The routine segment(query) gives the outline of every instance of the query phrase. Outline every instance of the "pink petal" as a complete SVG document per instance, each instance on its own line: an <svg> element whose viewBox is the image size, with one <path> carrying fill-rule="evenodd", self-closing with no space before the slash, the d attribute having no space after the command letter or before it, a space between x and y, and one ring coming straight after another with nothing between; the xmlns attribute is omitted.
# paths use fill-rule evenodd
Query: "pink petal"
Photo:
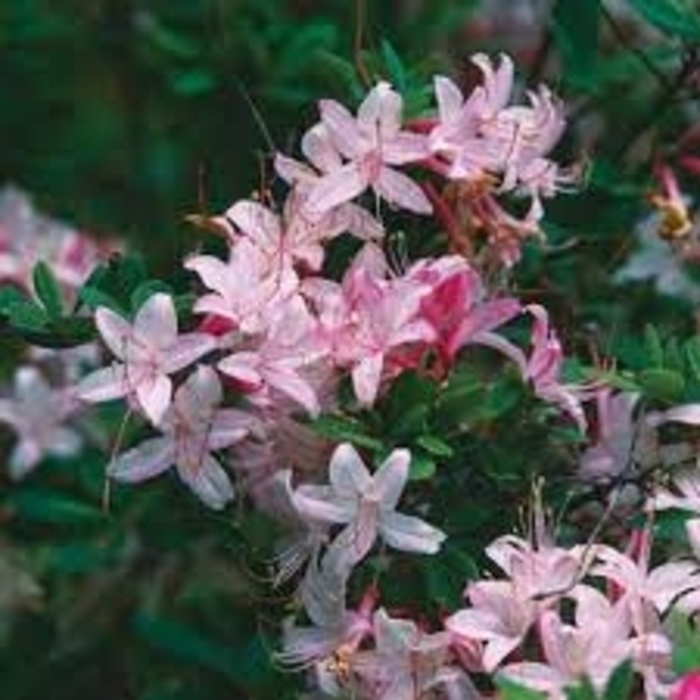
<svg viewBox="0 0 700 700"><path fill-rule="evenodd" d="M265 248L275 246L281 235L281 230L278 216L257 202L244 200L238 202L226 211L226 215L238 228L255 242Z"/></svg>
<svg viewBox="0 0 700 700"><path fill-rule="evenodd" d="M350 162L325 176L321 177L309 192L307 203L308 210L314 214L322 214L341 204L348 202L356 197L365 190L367 183L355 162Z"/></svg>
<svg viewBox="0 0 700 700"><path fill-rule="evenodd" d="M450 122L457 119L464 103L464 98L460 89L452 80L443 76L436 76L434 79L434 89L440 118L441 122Z"/></svg>
<svg viewBox="0 0 700 700"><path fill-rule="evenodd" d="M163 350L162 355L162 371L166 374L172 374L190 365L203 356L218 348L217 340L211 335L203 333L191 333L179 336L171 346Z"/></svg>
<svg viewBox="0 0 700 700"><path fill-rule="evenodd" d="M140 406L144 413L154 425L159 425L162 421L163 417L170 405L172 397L172 383L170 379L163 374L157 374L137 383L136 388L136 397Z"/></svg>
<svg viewBox="0 0 700 700"><path fill-rule="evenodd" d="M359 402L366 406L373 405L378 393L383 365L383 354L376 354L359 362L352 371L352 381L355 394Z"/></svg>
<svg viewBox="0 0 700 700"><path fill-rule="evenodd" d="M403 103L401 96L391 88L390 84L386 82L380 82L371 90L358 108L357 123L363 134L370 135L372 139L377 141L376 145L381 144L383 140L393 138L399 131L401 127L401 118Z"/></svg>
<svg viewBox="0 0 700 700"><path fill-rule="evenodd" d="M342 159L332 144L327 130L323 124L317 124L306 132L303 137L301 143L302 152L309 161L322 173L327 173L337 169L342 165Z"/></svg>
<svg viewBox="0 0 700 700"><path fill-rule="evenodd" d="M387 167L382 167L378 178L373 182L373 186L377 193L389 203L419 214L432 214L432 206L421 188L412 180L402 173Z"/></svg>
<svg viewBox="0 0 700 700"><path fill-rule="evenodd" d="M390 140L382 144L381 149L383 159L385 163L393 165L400 165L417 162L425 159L430 156L430 151L428 139L425 135L408 132L401 132Z"/></svg>
<svg viewBox="0 0 700 700"><path fill-rule="evenodd" d="M207 448L214 451L228 447L242 440L259 426L259 421L246 412L235 409L223 409L216 412L207 436Z"/></svg>
<svg viewBox="0 0 700 700"><path fill-rule="evenodd" d="M284 369L280 366L266 368L264 372L264 377L268 385L275 388L288 396L297 402L306 409L311 416L317 416L320 411L320 405L316 393L308 382L301 377L296 371L289 369Z"/></svg>
<svg viewBox="0 0 700 700"><path fill-rule="evenodd" d="M335 100L320 100L319 107L322 123L328 130L331 140L337 149L346 157L350 159L357 157L360 153L362 142L361 133L355 120L348 110Z"/></svg>

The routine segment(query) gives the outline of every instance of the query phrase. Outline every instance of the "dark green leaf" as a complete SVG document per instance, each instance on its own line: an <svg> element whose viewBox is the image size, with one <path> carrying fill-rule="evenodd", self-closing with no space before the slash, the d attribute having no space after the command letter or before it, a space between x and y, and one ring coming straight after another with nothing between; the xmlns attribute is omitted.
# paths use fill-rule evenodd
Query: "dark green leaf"
<svg viewBox="0 0 700 700"><path fill-rule="evenodd" d="M424 453L413 451L411 458L409 474L409 479L415 481L428 479L435 475L437 465L433 458Z"/></svg>
<svg viewBox="0 0 700 700"><path fill-rule="evenodd" d="M584 78L593 71L597 54L598 32L600 13L600 7L599 0L557 0L553 12L554 36L563 59L565 74L574 80Z"/></svg>
<svg viewBox="0 0 700 700"><path fill-rule="evenodd" d="M99 508L87 502L79 501L57 491L50 491L35 489L23 489L11 493L7 500L10 507L15 510L20 518L30 522L61 525L71 524L76 525L94 523L105 520L105 513Z"/></svg>
<svg viewBox="0 0 700 700"><path fill-rule="evenodd" d="M381 441L367 434L366 429L360 422L346 417L326 415L320 417L309 425L313 430L322 436L338 442L349 442L358 446L367 448L374 451L381 451L383 448Z"/></svg>
<svg viewBox="0 0 700 700"><path fill-rule="evenodd" d="M60 319L63 314L63 302L59 285L50 267L45 262L41 261L35 265L33 272L33 283L35 292L39 300L44 307L49 318L53 321Z"/></svg>
<svg viewBox="0 0 700 700"><path fill-rule="evenodd" d="M630 698L634 679L634 672L630 662L625 662L616 668L608 681L603 698L606 700L618 700Z"/></svg>
<svg viewBox="0 0 700 700"><path fill-rule="evenodd" d="M629 0L630 5L638 11L645 19L663 32L670 35L693 42L700 42L700 21L695 3L691 0Z"/></svg>

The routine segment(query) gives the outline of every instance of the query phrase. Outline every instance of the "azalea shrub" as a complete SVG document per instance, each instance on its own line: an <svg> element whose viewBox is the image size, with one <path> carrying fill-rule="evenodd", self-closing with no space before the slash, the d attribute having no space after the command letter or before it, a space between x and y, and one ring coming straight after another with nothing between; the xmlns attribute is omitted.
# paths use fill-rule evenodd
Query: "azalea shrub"
<svg viewBox="0 0 700 700"><path fill-rule="evenodd" d="M387 39L378 51L357 49L346 95L323 97L295 126L288 147L265 154L258 187L218 210L190 215L191 244L173 275L163 279L136 250L115 238L98 240L39 211L26 192L8 186L0 196L0 316L9 375L0 400L4 465L0 559L0 669L14 699L77 697L98 692L109 698L343 698L385 700L700 698L700 474L697 466L700 431L699 242L693 194L700 176L700 129L695 108L700 77L700 24L690 8L672 1L603 3L557 0L548 24L539 20L539 4L490 2L463 18L463 41L475 50L437 73L405 60Z"/></svg>

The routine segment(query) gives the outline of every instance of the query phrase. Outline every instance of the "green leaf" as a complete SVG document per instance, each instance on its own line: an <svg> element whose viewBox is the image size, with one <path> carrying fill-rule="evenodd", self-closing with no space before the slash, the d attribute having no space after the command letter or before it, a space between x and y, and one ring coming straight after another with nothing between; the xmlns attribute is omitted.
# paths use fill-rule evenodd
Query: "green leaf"
<svg viewBox="0 0 700 700"><path fill-rule="evenodd" d="M180 622L162 617L141 614L136 616L134 624L137 633L152 645L184 661L193 662L217 672L237 684L245 688L267 685L274 676L274 671L269 660L269 654L263 647L258 636L253 636L249 644L238 648L232 648L222 642L202 634L199 630Z"/></svg>
<svg viewBox="0 0 700 700"><path fill-rule="evenodd" d="M10 324L17 330L21 332L39 332L46 331L48 320L45 310L34 301L26 299L22 300L10 305L8 309Z"/></svg>
<svg viewBox="0 0 700 700"><path fill-rule="evenodd" d="M628 0L631 6L650 23L665 33L692 42L700 41L700 21L698 17L697 10L692 0Z"/></svg>
<svg viewBox="0 0 700 700"><path fill-rule="evenodd" d="M437 466L435 460L427 454L416 451L412 453L409 471L409 479L413 481L425 480L433 477L436 471Z"/></svg>
<svg viewBox="0 0 700 700"><path fill-rule="evenodd" d="M367 435L366 428L360 422L347 417L334 416L330 415L323 415L309 425L311 428L320 435L338 442L348 442L378 452L382 451L384 447L381 441L371 436Z"/></svg>
<svg viewBox="0 0 700 700"><path fill-rule="evenodd" d="M502 678L496 677L496 685L499 692L498 696L500 700L545 700L546 695L519 685L512 681Z"/></svg>
<svg viewBox="0 0 700 700"><path fill-rule="evenodd" d="M33 272L33 284L35 293L46 311L48 318L54 321L60 319L63 314L63 301L60 288L56 279L50 267L45 262L41 261L35 265Z"/></svg>
<svg viewBox="0 0 700 700"><path fill-rule="evenodd" d="M564 63L564 73L574 81L582 79L593 72L595 65L598 46L598 32L600 16L600 5L599 0L557 0L553 15L553 31L555 40Z"/></svg>
<svg viewBox="0 0 700 700"><path fill-rule="evenodd" d="M36 523L60 525L80 525L93 524L105 520L105 514L100 508L85 502L76 500L59 492L36 489L25 489L13 492L9 495L7 501L10 507L17 512L20 519Z"/></svg>
<svg viewBox="0 0 700 700"><path fill-rule="evenodd" d="M412 438L423 433L426 427L426 422L431 411L437 387L432 380L422 377L412 372L405 372L394 382L388 397L384 403L388 433L398 439Z"/></svg>
<svg viewBox="0 0 700 700"><path fill-rule="evenodd" d="M656 368L662 368L664 365L664 353L662 343L659 335L653 325L646 324L644 334L644 342L647 362L649 366Z"/></svg>
<svg viewBox="0 0 700 700"><path fill-rule="evenodd" d="M700 382L700 338L694 337L685 343L683 347L683 351L687 367L690 374L696 381Z"/></svg>
<svg viewBox="0 0 700 700"><path fill-rule="evenodd" d="M631 663L628 661L623 663L615 669L608 682L603 696L604 700L620 700L630 698L634 679L634 672Z"/></svg>
<svg viewBox="0 0 700 700"><path fill-rule="evenodd" d="M445 543L438 554L431 556L424 561L422 569L430 600L443 609L453 610L461 606L463 602L463 593L466 582L478 578L478 568L473 559L459 548Z"/></svg>
<svg viewBox="0 0 700 700"><path fill-rule="evenodd" d="M198 69L193 69L187 71L179 72L170 79L170 84L174 93L187 97L194 97L202 95L212 91L217 87L217 77L210 72Z"/></svg>
<svg viewBox="0 0 700 700"><path fill-rule="evenodd" d="M673 670L678 674L684 674L700 668L700 634L685 615L673 613L671 617L671 634L673 641L672 664Z"/></svg>
<svg viewBox="0 0 700 700"><path fill-rule="evenodd" d="M685 387L685 382L683 376L677 371L666 369L649 369L641 372L637 375L637 379L642 391L650 397L673 403L679 400Z"/></svg>
<svg viewBox="0 0 700 700"><path fill-rule="evenodd" d="M429 453L439 457L451 458L454 454L454 450L451 446L439 438L431 435L422 435L416 440L416 444L423 448Z"/></svg>
<svg viewBox="0 0 700 700"><path fill-rule="evenodd" d="M398 54L392 45L388 40L382 40L381 45L381 51L383 60L388 72L389 79L393 86L399 92L404 92L407 87L407 73L403 64Z"/></svg>
<svg viewBox="0 0 700 700"><path fill-rule="evenodd" d="M13 286L8 285L4 286L0 286L0 315L5 316L10 316L12 305L28 301L27 297L17 288Z"/></svg>
<svg viewBox="0 0 700 700"><path fill-rule="evenodd" d="M574 686L568 687L566 690L566 694L567 700L599 700L598 695L591 683L587 679L582 682ZM616 700L628 700L625 698L621 697Z"/></svg>

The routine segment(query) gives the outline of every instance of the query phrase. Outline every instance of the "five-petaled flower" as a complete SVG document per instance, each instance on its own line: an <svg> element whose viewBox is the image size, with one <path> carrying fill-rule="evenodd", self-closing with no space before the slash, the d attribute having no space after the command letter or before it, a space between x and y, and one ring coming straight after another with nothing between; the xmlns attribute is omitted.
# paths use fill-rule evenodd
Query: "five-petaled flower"
<svg viewBox="0 0 700 700"><path fill-rule="evenodd" d="M211 453L229 447L245 438L257 425L256 420L245 412L229 408L219 408L222 398L222 389L216 373L210 367L200 366L176 392L173 403L160 425L162 436L149 439L116 458L107 471L116 480L131 483L155 477L174 464L181 479L212 509L222 509L233 497L234 491L227 473Z"/></svg>
<svg viewBox="0 0 700 700"><path fill-rule="evenodd" d="M337 553L340 561L351 566L363 559L374 543L379 534L388 545L403 551L430 554L437 552L446 536L443 532L417 517L395 512L409 475L410 453L404 449L394 450L375 473L371 474L352 445L345 442L336 448L330 463L330 485L302 484L294 492L294 503L299 513L313 520L347 525L331 545L331 550Z"/></svg>
<svg viewBox="0 0 700 700"><path fill-rule="evenodd" d="M200 333L178 334L176 313L171 297L160 292L151 296L137 312L133 325L107 307L99 307L94 315L97 327L105 343L118 360L109 367L98 370L81 381L77 388L77 397L88 402L99 402L124 397L132 399L154 425L158 425L170 405L172 397L172 382L169 375L185 368L216 347L216 341L212 336Z"/></svg>

